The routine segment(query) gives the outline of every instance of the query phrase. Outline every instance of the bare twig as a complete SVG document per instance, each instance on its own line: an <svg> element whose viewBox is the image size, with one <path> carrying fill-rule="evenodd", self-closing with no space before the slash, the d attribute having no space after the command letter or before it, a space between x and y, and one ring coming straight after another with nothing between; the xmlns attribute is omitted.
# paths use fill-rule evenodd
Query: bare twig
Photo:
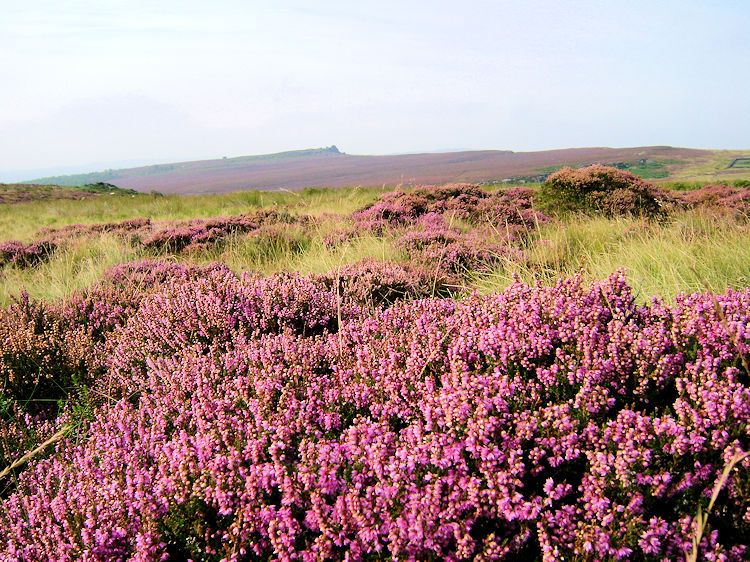
<svg viewBox="0 0 750 562"><path fill-rule="evenodd" d="M16 460L10 465L0 472L0 480L9 474L15 469L23 465L42 452L49 446L62 439L71 427L67 426L64 426L54 434L47 440L31 451Z"/></svg>
<svg viewBox="0 0 750 562"><path fill-rule="evenodd" d="M743 452L732 457L724 469L714 488L710 501L705 514L702 511L699 506L698 512L695 518L696 526L694 535L692 541L693 548L686 558L687 562L697 562L700 548L700 543L707 523L708 515L712 508L721 490L727 481L730 473L736 465L746 458L750 456L750 452Z"/></svg>

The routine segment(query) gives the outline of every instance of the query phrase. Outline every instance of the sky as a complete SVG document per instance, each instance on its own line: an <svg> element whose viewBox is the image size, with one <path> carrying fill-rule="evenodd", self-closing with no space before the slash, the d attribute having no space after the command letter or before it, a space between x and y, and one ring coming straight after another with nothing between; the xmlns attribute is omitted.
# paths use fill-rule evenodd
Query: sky
<svg viewBox="0 0 750 562"><path fill-rule="evenodd" d="M447 150L498 149L520 151L574 147L667 145L701 148L750 148L750 0L570 1L534 0L325 1L179 0L0 0L0 181L13 181L60 173L72 173L143 164L265 153L333 145L350 154L385 154Z"/></svg>

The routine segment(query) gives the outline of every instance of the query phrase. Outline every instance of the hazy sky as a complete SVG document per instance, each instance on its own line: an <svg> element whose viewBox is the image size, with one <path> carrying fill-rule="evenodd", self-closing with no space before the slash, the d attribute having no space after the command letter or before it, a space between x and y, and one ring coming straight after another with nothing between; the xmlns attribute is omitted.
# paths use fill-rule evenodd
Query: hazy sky
<svg viewBox="0 0 750 562"><path fill-rule="evenodd" d="M336 144L345 153L375 154L453 149L497 149L528 150L581 146L631 146L663 144L712 148L750 148L750 0L604 1L345 1L41 0L0 0L0 181L20 180L39 172L74 172L130 164L252 154Z"/></svg>

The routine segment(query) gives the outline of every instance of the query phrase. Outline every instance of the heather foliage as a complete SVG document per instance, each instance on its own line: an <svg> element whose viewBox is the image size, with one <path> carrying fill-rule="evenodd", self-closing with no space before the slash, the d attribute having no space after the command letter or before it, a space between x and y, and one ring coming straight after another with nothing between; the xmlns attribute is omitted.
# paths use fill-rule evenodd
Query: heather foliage
<svg viewBox="0 0 750 562"><path fill-rule="evenodd" d="M58 248L78 239L106 234L119 236L127 243L143 251L159 255L168 253L175 254L197 252L221 247L230 237L238 235L249 235L283 241L280 231L272 230L294 224L309 226L314 222L312 218L304 216L298 217L271 209L262 210L230 217L217 217L184 221L167 221L155 223L146 218L136 218L123 221L88 225L75 224L56 229L46 228L39 231L40 239L30 244L11 241L0 244L0 267L10 263L21 268L33 266L47 259Z"/></svg>
<svg viewBox="0 0 750 562"><path fill-rule="evenodd" d="M0 243L0 268L9 263L22 268L32 266L46 259L56 248L56 244L51 241L44 240L28 244L24 244L17 241L9 241Z"/></svg>
<svg viewBox="0 0 750 562"><path fill-rule="evenodd" d="M110 270L99 288L61 305L55 320L22 302L10 312L52 342L57 332L96 340L99 375L91 388L111 397L97 404L86 426L87 439L66 438L51 457L32 460L0 507L0 557L11 559L220 559L507 558L677 558L691 547L692 519L699 505L706 505L715 480L731 456L750 447L747 430L750 419L750 291L683 295L672 306L658 300L639 307L622 273L588 287L575 277L548 288L515 283L502 293L456 301L433 298L399 301L400 297L425 296L432 280L418 269L366 262L319 276L236 276L218 264L204 269L146 261ZM748 461L730 477L711 514L701 548L708 559L746 559L750 536ZM141 299L117 291L137 286L145 289ZM111 298L116 302L111 308L79 305ZM55 359L61 365L77 365L74 359Z"/></svg>
<svg viewBox="0 0 750 562"><path fill-rule="evenodd" d="M643 305L621 272L587 287L580 274L545 286L514 281L503 291L467 296L467 284L523 266L536 275L594 256L580 252L592 240L546 239L559 226L533 208L535 193L527 188L490 192L462 184L388 194L349 216L316 220L274 210L205 219L164 222L136 219L43 231L34 244L6 243L0 249L3 276L43 262L57 248L103 234L132 248L138 260L108 268L97 282L56 302L35 301L24 293L0 313L0 470L23 457L0 482L0 560L481 559L676 559L691 549L697 510L706 507L716 481L729 461L750 448L750 289L680 295L672 304L656 299ZM588 211L656 218L673 208L708 209L706 221L741 230L746 192L716 185L670 199L627 176L592 169L575 172ZM747 560L750 541L750 459L733 470L713 507L699 548L711 560ZM261 270L268 255L293 260L314 249L327 252L316 275L236 273L225 264L240 254L251 269ZM652 245L661 226L638 218L598 219L610 233L596 253L639 236ZM704 235L704 226L683 215L669 222L685 248ZM345 263L346 251L372 239L382 246L382 258ZM67 427L66 438L28 458L23 455ZM207 264L200 266L166 261L167 257ZM712 217L717 207L727 208L728 217Z"/></svg>
<svg viewBox="0 0 750 562"><path fill-rule="evenodd" d="M503 256L511 252L511 248L492 243L487 236L477 232L463 233L457 230L444 227L434 227L421 230L411 230L398 239L396 243L398 247L402 249L408 258L427 267L431 265L449 275L453 276L486 270Z"/></svg>
<svg viewBox="0 0 750 562"><path fill-rule="evenodd" d="M690 208L705 210L719 214L727 214L736 218L747 220L750 216L750 187L735 187L723 184L705 186L698 189L678 194L683 202Z"/></svg>
<svg viewBox="0 0 750 562"><path fill-rule="evenodd" d="M539 198L545 206L558 212L573 211L580 211L588 213L600 213L606 216L631 215L653 219L664 218L676 205L676 199L670 192L643 180L629 172L606 166L594 165L581 169L563 168L550 175L539 192Z"/></svg>
<svg viewBox="0 0 750 562"><path fill-rule="evenodd" d="M330 245L340 244L349 237L368 231L396 236L395 244L409 260L423 267L430 267L440 272L452 285L461 286L470 275L488 271L492 266L505 259L523 260L523 253L518 249L522 238L541 224L549 223L551 219L532 208L533 190L525 188L517 188L489 193L474 184L451 184L442 187L428 186L410 192L396 191L384 194L376 201L351 215L352 225L348 232L340 229L329 234L326 242ZM464 229L458 227L462 223L468 226Z"/></svg>
<svg viewBox="0 0 750 562"><path fill-rule="evenodd" d="M438 296L448 296L452 290L448 277L443 274L439 268L432 269L414 264L403 264L368 259L358 263L339 267L325 274L314 276L316 280L323 282L326 288L336 293L343 302L371 309L384 305L389 305L399 301Z"/></svg>
<svg viewBox="0 0 750 562"><path fill-rule="evenodd" d="M550 220L542 214L532 209L533 191L527 188L517 188L499 191L493 194L484 191L479 186L468 184L451 184L444 186L426 186L407 193L399 190L386 193L376 201L351 215L357 229L382 230L390 226L412 225L421 217L428 214L435 214L476 223L487 223L512 230L533 228L538 223L545 223Z"/></svg>
<svg viewBox="0 0 750 562"><path fill-rule="evenodd" d="M3 392L3 399L23 404L25 409L38 410L40 402L64 397L71 388L76 377L85 377L87 373L87 363L90 340L85 333L76 326L65 322L56 307L32 301L23 293L16 303L0 311L0 388Z"/></svg>

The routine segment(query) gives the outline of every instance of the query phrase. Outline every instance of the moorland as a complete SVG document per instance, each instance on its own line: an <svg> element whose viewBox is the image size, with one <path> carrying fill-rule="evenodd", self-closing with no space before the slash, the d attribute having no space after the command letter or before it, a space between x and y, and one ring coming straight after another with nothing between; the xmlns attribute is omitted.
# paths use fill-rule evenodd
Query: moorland
<svg viewBox="0 0 750 562"><path fill-rule="evenodd" d="M602 163L628 171L646 179L687 183L700 181L704 184L750 180L750 152L741 150L713 150L654 146L627 148L592 147L525 152L495 150L381 155L359 155L343 153L335 145L324 148L289 151L280 153L161 164L123 169L111 169L84 174L38 178L30 183L47 183L71 186L101 182L146 193L154 190L166 194L205 194L258 189L262 190L299 189L307 187L391 187L468 182L486 185L543 182L549 174L566 166L579 167Z"/></svg>
<svg viewBox="0 0 750 562"><path fill-rule="evenodd" d="M294 559L747 559L750 530L750 189L744 181L653 183L626 170L596 165L549 171L544 183L500 186L465 183L410 187L309 188L298 191L242 191L196 196L111 190L85 199L41 196L0 202L0 559L180 559L207 560Z"/></svg>

